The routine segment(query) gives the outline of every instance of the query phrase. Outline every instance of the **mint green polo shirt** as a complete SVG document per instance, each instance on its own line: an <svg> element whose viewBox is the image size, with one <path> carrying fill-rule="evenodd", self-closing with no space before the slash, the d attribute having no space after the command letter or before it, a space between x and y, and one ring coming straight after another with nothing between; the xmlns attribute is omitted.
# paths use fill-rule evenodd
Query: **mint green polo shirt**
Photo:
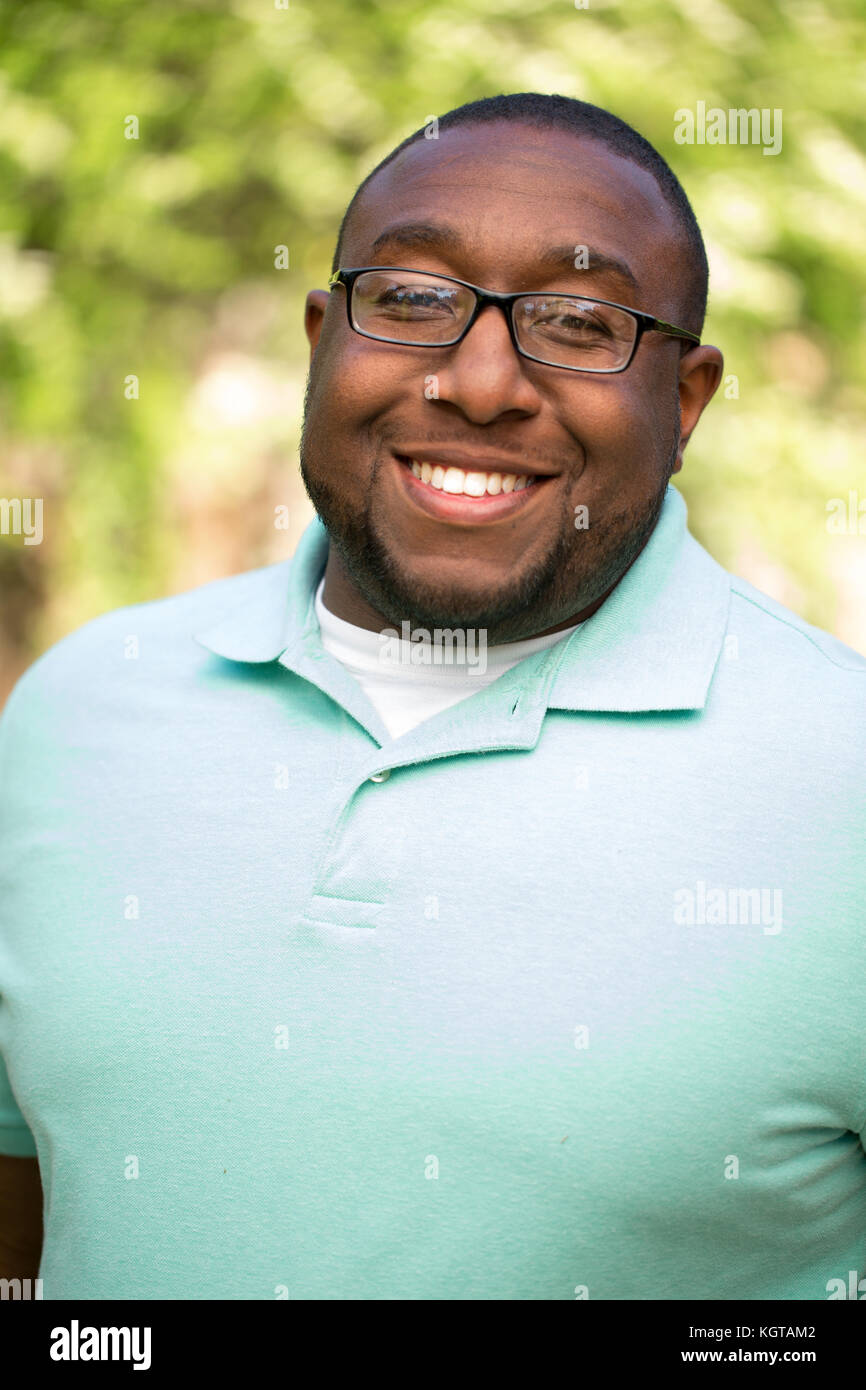
<svg viewBox="0 0 866 1390"><path fill-rule="evenodd" d="M722 569L688 532L685 502L672 486L648 545L601 608L570 636L393 741L355 680L323 650L312 604L328 541L315 519L290 561L96 619L51 649L18 682L0 726L0 1151L38 1155L45 1193L45 1299L826 1299L866 1274L866 758L866 660Z"/></svg>

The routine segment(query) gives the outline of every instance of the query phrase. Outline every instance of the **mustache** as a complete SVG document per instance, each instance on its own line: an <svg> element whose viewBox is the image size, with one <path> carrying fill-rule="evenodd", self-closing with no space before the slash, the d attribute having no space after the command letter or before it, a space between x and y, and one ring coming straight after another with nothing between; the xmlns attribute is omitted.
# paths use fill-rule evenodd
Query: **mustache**
<svg viewBox="0 0 866 1390"><path fill-rule="evenodd" d="M557 458L532 448L515 449L513 441L499 440L491 433L482 437L448 436L407 432L400 435L403 439L410 437L414 445L421 445L432 452L439 448L471 455L474 451L513 460L514 464L533 463L544 471L555 473L566 472L581 460L581 455L573 454ZM396 441L391 440L387 446L395 450Z"/></svg>

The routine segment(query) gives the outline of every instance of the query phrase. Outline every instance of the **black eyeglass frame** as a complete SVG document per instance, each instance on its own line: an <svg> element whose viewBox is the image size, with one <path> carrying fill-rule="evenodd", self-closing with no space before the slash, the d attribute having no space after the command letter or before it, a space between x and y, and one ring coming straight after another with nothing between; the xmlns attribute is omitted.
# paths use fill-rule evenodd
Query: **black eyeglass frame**
<svg viewBox="0 0 866 1390"><path fill-rule="evenodd" d="M518 299L535 296L539 291L506 293L490 291L445 274L398 266L367 266L358 268L341 268L332 274L328 282L329 290L339 284L345 286L348 322L353 331L372 340L418 348L454 346L465 338L485 307L492 305L499 307L504 314L514 349L520 356L547 366L590 374L617 374L629 369L645 331L655 331L700 345L700 337L644 312L615 302L577 294L572 291L543 291L548 294L614 307L627 313L636 321L637 326L631 352L623 365L615 368L588 368L547 361L528 352L519 343L514 323L513 306ZM352 317L353 288L358 276L373 271L401 271L408 274L423 274L468 288L476 297L475 307L459 334L448 342L429 344L383 337L358 328Z"/></svg>

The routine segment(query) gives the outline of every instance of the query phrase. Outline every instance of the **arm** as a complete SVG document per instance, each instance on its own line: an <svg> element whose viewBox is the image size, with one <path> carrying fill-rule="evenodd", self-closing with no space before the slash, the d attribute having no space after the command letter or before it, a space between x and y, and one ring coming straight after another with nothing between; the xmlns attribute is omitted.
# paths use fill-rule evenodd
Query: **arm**
<svg viewBox="0 0 866 1390"><path fill-rule="evenodd" d="M37 1278L42 1246L42 1218L43 1196L37 1159L29 1157L16 1157L0 1154L0 1278Z"/></svg>

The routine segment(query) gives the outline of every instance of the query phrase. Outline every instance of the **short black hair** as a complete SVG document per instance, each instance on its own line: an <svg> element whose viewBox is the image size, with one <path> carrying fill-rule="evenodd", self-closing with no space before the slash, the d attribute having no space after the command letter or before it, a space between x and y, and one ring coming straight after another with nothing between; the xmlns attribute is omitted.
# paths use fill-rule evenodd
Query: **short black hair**
<svg viewBox="0 0 866 1390"><path fill-rule="evenodd" d="M708 294L708 265L705 247L695 214L681 184L665 160L645 138L619 117L598 106L562 95L524 92L512 94L501 94L465 103L438 118L439 134L454 128L508 120L545 129L555 128L593 139L652 174L675 216L687 247L681 302L681 326L700 335L703 328ZM366 186L408 146L424 138L426 124L411 134L393 149L364 179L356 190L342 219L332 265L332 272L339 268L345 234L353 209Z"/></svg>

